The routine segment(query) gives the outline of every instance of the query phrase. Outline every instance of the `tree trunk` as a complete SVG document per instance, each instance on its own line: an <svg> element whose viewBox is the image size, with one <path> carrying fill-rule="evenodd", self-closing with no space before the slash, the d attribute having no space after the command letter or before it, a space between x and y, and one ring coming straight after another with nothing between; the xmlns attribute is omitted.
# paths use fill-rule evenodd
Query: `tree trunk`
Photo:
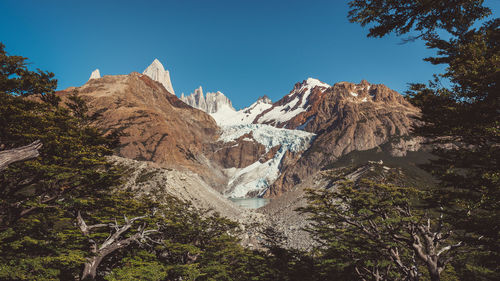
<svg viewBox="0 0 500 281"><path fill-rule="evenodd" d="M432 281L440 281L440 273L439 268L437 265L437 263L435 263L432 261L430 261L427 266L431 280Z"/></svg>
<svg viewBox="0 0 500 281"><path fill-rule="evenodd" d="M96 275L97 273L97 269L103 258L102 256L95 256L91 258L90 258L88 262L84 264L84 269L82 273L82 280L95 280Z"/></svg>
<svg viewBox="0 0 500 281"><path fill-rule="evenodd" d="M39 152L38 151L42 146L41 142L38 140L25 146L8 150L0 151L0 171L6 169L9 164L16 162L23 161L35 158L39 156Z"/></svg>
<svg viewBox="0 0 500 281"><path fill-rule="evenodd" d="M95 280L96 274L97 274L97 270L100 264L104 258L115 251L126 247L134 241L135 241L140 237L141 233L137 233L132 236L123 240L113 242L113 243L97 251L96 255L88 259L84 266L84 269L82 273L82 280Z"/></svg>

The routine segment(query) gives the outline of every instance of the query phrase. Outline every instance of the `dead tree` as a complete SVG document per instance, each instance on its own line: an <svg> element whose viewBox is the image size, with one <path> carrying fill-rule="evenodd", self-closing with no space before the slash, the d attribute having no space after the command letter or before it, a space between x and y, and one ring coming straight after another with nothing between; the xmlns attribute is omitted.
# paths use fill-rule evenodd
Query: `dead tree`
<svg viewBox="0 0 500 281"><path fill-rule="evenodd" d="M124 217L125 224L119 225L115 219L115 223L101 224L87 225L81 215L79 210L77 217L77 222L82 234L88 237L93 229L106 227L110 228L111 233L106 240L99 245L96 241L89 239L92 256L88 258L83 270L81 280L94 280L97 274L97 269L104 258L117 250L122 249L134 242L141 243L147 240L152 240L149 237L150 234L159 231L153 229L149 230L145 230L146 226L145 224L141 225L134 234L126 238L123 236L132 226L135 221L145 218L146 216L142 216L129 219L125 216Z"/></svg>
<svg viewBox="0 0 500 281"><path fill-rule="evenodd" d="M409 248L413 250L414 254L427 268L432 281L439 281L442 272L455 256L454 250L462 246L462 241L455 243L450 243L450 238L452 234L452 230L446 230L442 213L433 224L431 220L426 213L419 221L410 221L404 226L405 230L409 235L407 236L399 235L392 232L392 237L397 241L405 243ZM411 209L409 207L405 208L395 208L404 216L409 217L413 216Z"/></svg>
<svg viewBox="0 0 500 281"><path fill-rule="evenodd" d="M8 165L15 162L24 161L35 158L39 156L39 152L38 150L42 147L42 143L38 140L37 140L32 143L28 145L12 149L0 151L0 171L6 169Z"/></svg>

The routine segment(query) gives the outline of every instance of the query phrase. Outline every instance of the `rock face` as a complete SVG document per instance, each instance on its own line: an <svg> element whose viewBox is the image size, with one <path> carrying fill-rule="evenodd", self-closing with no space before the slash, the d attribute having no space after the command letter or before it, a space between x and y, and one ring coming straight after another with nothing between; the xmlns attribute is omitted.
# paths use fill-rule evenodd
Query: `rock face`
<svg viewBox="0 0 500 281"><path fill-rule="evenodd" d="M210 92L206 93L206 97L204 97L202 86L196 89L191 95L185 96L182 94L180 99L189 105L193 107L204 111L210 114L215 113L222 110L226 108L235 111L230 100L222 93L219 91L212 93Z"/></svg>
<svg viewBox="0 0 500 281"><path fill-rule="evenodd" d="M278 179L267 192L265 196L277 196L285 192L329 163L354 150L367 150L388 142L395 138L408 135L414 122L412 118L420 113L418 109L409 104L400 94L383 85L373 85L363 80L360 84L344 82L338 83L331 87L327 87L323 85L311 87L312 82L308 79L300 84L296 84L292 92L256 118L254 122L267 123L280 127L303 130L317 134L317 137L311 146L295 163L287 165ZM397 155L404 155L404 148L415 149L418 144L398 144ZM292 116L290 112L297 113Z"/></svg>
<svg viewBox="0 0 500 281"><path fill-rule="evenodd" d="M144 70L143 74L146 75L155 81L156 81L162 84L169 93L175 95L175 92L171 83L169 71L164 69L163 65L161 63L158 59L155 59L150 66L149 66Z"/></svg>
<svg viewBox="0 0 500 281"><path fill-rule="evenodd" d="M57 93L63 97L76 90L81 97L86 100L90 109L90 114L99 113L99 117L96 121L97 126L107 131L114 129L120 129L125 135L121 137L121 145L116 153L120 156L137 160L153 161L163 167L189 170L198 174L210 183L218 183L217 169L212 169L202 150L203 144L215 142L219 134L219 130L214 120L208 114L188 106L166 90L162 85L152 80L148 76L137 73L132 73L128 75L106 76L100 79L92 79L81 87L70 89Z"/></svg>
<svg viewBox="0 0 500 281"><path fill-rule="evenodd" d="M225 169L234 168L244 168L262 159L266 159L269 160L268 157L264 157L267 153L266 147L262 144L256 141L253 137L253 133L251 132L241 136L234 140L227 142L221 142L217 144L219 146L211 156L211 159L216 162Z"/></svg>
<svg viewBox="0 0 500 281"><path fill-rule="evenodd" d="M97 79L101 78L100 72L99 69L97 69L92 72L90 77L89 80L93 79Z"/></svg>

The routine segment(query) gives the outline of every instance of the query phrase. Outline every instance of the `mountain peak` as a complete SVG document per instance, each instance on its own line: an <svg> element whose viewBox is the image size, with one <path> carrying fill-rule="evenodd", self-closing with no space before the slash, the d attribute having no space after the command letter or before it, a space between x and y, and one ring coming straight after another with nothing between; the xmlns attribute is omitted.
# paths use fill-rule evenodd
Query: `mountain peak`
<svg viewBox="0 0 500 281"><path fill-rule="evenodd" d="M164 69L164 67L161 62L157 59L155 58L153 62L144 70L143 74L160 83L165 87L168 92L174 95L175 95L175 92L171 83L169 71Z"/></svg>
<svg viewBox="0 0 500 281"><path fill-rule="evenodd" d="M164 71L164 68L161 62L160 62L156 57L152 63L152 65L157 65L163 69Z"/></svg>
<svg viewBox="0 0 500 281"><path fill-rule="evenodd" d="M317 86L328 88L331 87L330 85L320 81L321 80L317 80L319 79L309 77L301 84L305 84L307 85L312 87L310 88L313 88Z"/></svg>
<svg viewBox="0 0 500 281"><path fill-rule="evenodd" d="M260 96L257 100L256 102L259 103L272 104L272 102L270 98L266 95L262 96Z"/></svg>
<svg viewBox="0 0 500 281"><path fill-rule="evenodd" d="M90 77L89 80L96 79L102 78L101 77L99 69L97 69L92 72Z"/></svg>
<svg viewBox="0 0 500 281"><path fill-rule="evenodd" d="M363 79L362 79L359 85L365 86L369 86L370 84L367 80Z"/></svg>
<svg viewBox="0 0 500 281"><path fill-rule="evenodd" d="M231 111L235 111L230 100L220 91L214 92L207 92L204 98L203 89L200 85L192 94L185 96L181 96L181 100L187 104L193 107L201 110L206 112L210 114L218 112L221 108L226 107Z"/></svg>

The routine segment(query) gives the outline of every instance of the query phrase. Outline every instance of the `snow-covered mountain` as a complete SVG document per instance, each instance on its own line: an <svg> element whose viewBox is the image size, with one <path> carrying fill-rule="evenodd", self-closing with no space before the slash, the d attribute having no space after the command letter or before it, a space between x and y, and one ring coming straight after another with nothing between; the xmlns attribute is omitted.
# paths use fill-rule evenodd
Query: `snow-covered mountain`
<svg viewBox="0 0 500 281"><path fill-rule="evenodd" d="M275 103L271 107L255 117L254 123L269 124L278 127L283 127L284 123L301 113L307 111L310 106L309 97L312 91L316 88L324 90L331 86L313 78L309 78L301 83L295 84L294 89L287 95Z"/></svg>
<svg viewBox="0 0 500 281"><path fill-rule="evenodd" d="M152 79L162 84L168 92L174 95L175 95L175 92L171 83L169 71L164 69L164 67L158 59L155 59L150 66L149 66L144 70L143 74L146 75Z"/></svg>
<svg viewBox="0 0 500 281"><path fill-rule="evenodd" d="M255 118L260 114L266 110L272 107L272 102L267 96L263 96L258 98L258 100L248 107L242 109L238 111L223 109L211 114L211 115L216 121L219 126L230 126L241 125L252 124Z"/></svg>
<svg viewBox="0 0 500 281"><path fill-rule="evenodd" d="M201 86L199 88L195 89L193 93L187 96L183 94L181 95L180 99L190 106L204 111L212 116L219 126L230 126L248 124L252 124L256 116L257 116L267 109L271 108L272 104L271 100L266 96L259 97L258 100L251 105L238 111L234 109L231 102L224 94L219 91L212 93L208 92L204 98L203 89Z"/></svg>
<svg viewBox="0 0 500 281"><path fill-rule="evenodd" d="M261 97L250 106L239 110L234 109L230 100L220 91L204 93L201 86L188 96L182 94L179 100L174 94L169 73L156 58L142 75L138 74L100 77L99 70L95 70L87 83L82 89L91 89L88 96L97 99L102 89L119 89L124 92L112 91L106 94L120 99L126 94L129 100L138 100L148 110L140 109L141 113L129 111L122 107L113 108L114 104L107 101L95 110L106 109L110 113L100 123L104 126L112 127L124 120L135 118L141 121L128 124L128 129L134 134L121 140L126 145L121 151L121 156L152 161L162 165L176 165L200 174L214 188L229 197L280 196L327 165L336 161L352 151L362 151L385 145L398 148L400 157L413 150L405 141L412 125L412 118L420 112L406 101L403 96L383 85L371 84L364 80L359 83L339 82L332 86L311 77L295 85L291 92L273 104L267 96Z"/></svg>

